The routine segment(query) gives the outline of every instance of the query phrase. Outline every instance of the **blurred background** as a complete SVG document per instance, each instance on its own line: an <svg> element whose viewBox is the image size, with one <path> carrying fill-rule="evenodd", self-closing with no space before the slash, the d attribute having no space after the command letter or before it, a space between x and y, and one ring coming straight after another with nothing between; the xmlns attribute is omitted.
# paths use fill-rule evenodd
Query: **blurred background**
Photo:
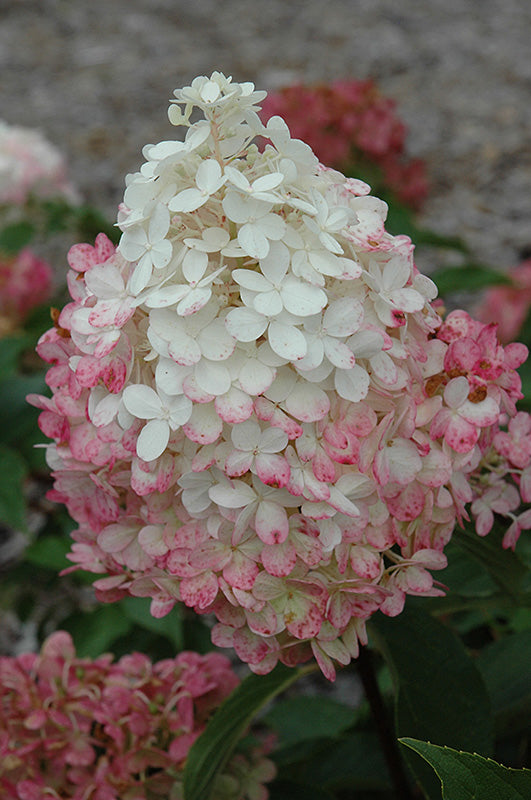
<svg viewBox="0 0 531 800"><path fill-rule="evenodd" d="M125 174L140 167L142 145L175 136L165 111L174 88L190 83L194 76L219 70L239 81L252 80L260 89L273 90L289 84L373 77L384 95L395 99L397 112L408 128L408 154L425 159L431 188L421 221L438 232L462 237L482 262L503 269L517 263L531 249L531 51L531 4L517 0L484 0L480 3L463 0L302 0L222 0L90 0L1 0L0 5L0 116L12 124L39 128L68 158L71 177L85 201L99 207L113 219L122 194Z"/></svg>

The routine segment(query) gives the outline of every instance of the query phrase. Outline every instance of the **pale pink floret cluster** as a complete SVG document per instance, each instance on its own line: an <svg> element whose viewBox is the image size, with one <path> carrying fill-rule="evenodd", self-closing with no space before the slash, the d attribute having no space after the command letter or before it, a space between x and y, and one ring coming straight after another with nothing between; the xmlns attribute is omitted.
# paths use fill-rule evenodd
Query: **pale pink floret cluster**
<svg viewBox="0 0 531 800"><path fill-rule="evenodd" d="M68 180L66 164L62 154L37 130L11 125L0 119L0 205L23 205L32 197L46 198L61 197L71 201L77 201L77 193Z"/></svg>
<svg viewBox="0 0 531 800"><path fill-rule="evenodd" d="M93 659L77 657L69 634L60 630L46 640L39 654L27 653L14 658L0 657L0 795L13 800L53 800L182 800L183 771L190 748L222 701L239 682L225 656L215 653L202 656L192 652L182 652L175 658L152 663L144 654L134 653L114 662L109 654ZM216 796L228 800L267 800L268 794L264 784L274 776L274 766L264 755L263 746L257 744L234 756L217 779Z"/></svg>
<svg viewBox="0 0 531 800"><path fill-rule="evenodd" d="M0 256L0 333L8 331L22 322L35 307L44 303L48 300L51 294L53 285L53 274L51 266L45 261L37 256L30 248L25 248L14 256Z"/></svg>
<svg viewBox="0 0 531 800"><path fill-rule="evenodd" d="M334 663L347 664L366 640L365 621L378 609L391 616L401 612L406 595L441 595L430 573L447 565L443 550L457 523L474 514L481 535L491 528L484 504L515 523L505 544L511 547L528 518L514 516L521 499L530 500L529 449L521 448L517 459L508 440L530 424L528 414L515 415L521 382L515 370L528 354L524 345L499 346L494 325L485 325L456 310L442 323L432 304L436 286L415 269L411 240L385 232L386 204L369 194L369 186L320 166L309 147L292 137L280 117L261 124L255 109L265 94L216 73L176 92L169 119L188 128L184 141L167 141L145 147L146 164L129 179L118 223L124 232L117 250L100 234L94 248L78 244L69 252L71 303L62 311L57 326L42 337L37 350L50 365L47 378L53 398L36 397L42 431L56 442L47 449L56 484L51 497L65 504L79 525L70 559L87 570L108 575L95 583L99 598L110 601L128 594L152 597L152 613L163 616L178 601L217 618L212 641L230 647L259 674L270 671L278 661L293 665L314 656L328 678L334 676ZM271 140L262 152L251 142L257 133ZM206 118L190 124L190 113L198 107ZM498 425L513 418L505 434Z"/></svg>

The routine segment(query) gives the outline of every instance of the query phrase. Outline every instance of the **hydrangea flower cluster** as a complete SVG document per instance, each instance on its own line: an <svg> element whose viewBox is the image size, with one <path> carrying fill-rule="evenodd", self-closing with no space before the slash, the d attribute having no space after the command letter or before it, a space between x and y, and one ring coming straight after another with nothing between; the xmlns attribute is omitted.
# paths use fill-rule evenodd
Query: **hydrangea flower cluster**
<svg viewBox="0 0 531 800"><path fill-rule="evenodd" d="M0 205L24 205L31 196L45 198L60 196L75 202L77 198L77 194L67 179L67 170L62 154L36 130L10 125L0 119Z"/></svg>
<svg viewBox="0 0 531 800"><path fill-rule="evenodd" d="M488 289L482 303L477 312L479 318L486 322L496 320L498 324L498 336L501 342L505 343L514 341L519 334L531 308L531 258L528 258L512 269L507 273L513 285L506 285L494 286Z"/></svg>
<svg viewBox="0 0 531 800"><path fill-rule="evenodd" d="M54 397L35 397L42 431L55 441L47 450L56 483L50 497L65 504L79 525L70 559L82 568L107 575L94 583L100 600L112 601L128 594L152 597L152 614L163 615L177 602L217 617L212 641L235 650L258 674L270 671L279 659L290 666L314 656L327 677L334 677L334 663L347 664L366 640L365 621L378 609L391 616L401 612L406 595L441 595L430 573L447 565L443 550L456 524L474 515L481 535L489 531L494 510L512 522L505 546L512 546L529 517L514 516L521 499L531 499L529 417L514 408L521 395L517 367L528 355L524 344L499 345L495 325L476 322L463 311L453 311L443 323L432 302L437 288L415 268L411 240L385 232L386 203L370 195L368 185L321 166L309 146L293 138L281 117L261 123L256 110L265 93L216 73L174 93L169 120L188 129L184 139L145 146L142 170L129 177L118 223L123 232L117 251L101 233L94 246L76 245L69 251L71 300L37 346L41 357L51 365L46 378ZM257 135L270 140L262 152L252 141ZM196 108L205 118L191 123ZM499 429L510 416L509 431Z"/></svg>
<svg viewBox="0 0 531 800"><path fill-rule="evenodd" d="M32 309L48 300L52 292L53 280L53 271L47 262L35 255L31 249L25 248L14 256L0 256L0 336L10 331L23 321Z"/></svg>
<svg viewBox="0 0 531 800"><path fill-rule="evenodd" d="M311 86L291 85L267 96L262 107L262 119L267 120L270 116L278 115L286 121L293 135L308 143L323 163L345 171L351 164L354 170L365 163L374 164L382 171L385 184L403 202L418 211L429 192L424 162L420 159L411 159L406 156L405 149L406 128L395 112L395 101L381 95L373 80L364 80L346 80Z"/></svg>
<svg viewBox="0 0 531 800"><path fill-rule="evenodd" d="M77 657L69 634L60 630L46 640L40 653L0 658L0 789L2 796L20 800L40 800L44 797L65 800L182 800L182 776L189 749L221 702L239 682L225 656L215 653L202 656L192 652L182 652L175 658L152 663L145 655L138 653L126 656L113 663L111 655L104 655L94 660ZM234 756L218 779L215 796L223 800L267 800L268 792L263 784L274 777L274 765L264 755L263 747L257 744Z"/></svg>

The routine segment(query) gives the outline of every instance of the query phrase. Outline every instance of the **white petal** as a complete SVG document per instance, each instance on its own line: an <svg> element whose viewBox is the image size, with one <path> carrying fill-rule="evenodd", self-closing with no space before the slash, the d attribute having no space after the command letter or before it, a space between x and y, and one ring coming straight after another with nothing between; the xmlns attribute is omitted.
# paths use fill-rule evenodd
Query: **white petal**
<svg viewBox="0 0 531 800"><path fill-rule="evenodd" d="M216 441L222 433L223 423L216 413L213 405L209 404L195 404L189 421L182 427L185 434L190 440L202 445L206 444L210 444Z"/></svg>
<svg viewBox="0 0 531 800"><path fill-rule="evenodd" d="M230 239L230 235L225 229L213 227L205 229L202 233L202 239L190 238L184 239L184 243L187 247L208 253L211 252L217 252L227 245Z"/></svg>
<svg viewBox="0 0 531 800"><path fill-rule="evenodd" d="M211 288L200 288L198 287L191 290L179 303L176 308L177 313L182 316L188 316L197 312L207 304L212 294Z"/></svg>
<svg viewBox="0 0 531 800"><path fill-rule="evenodd" d="M319 234L319 238L322 244L331 252L340 255L344 253L343 249L337 240L331 235L323 231Z"/></svg>
<svg viewBox="0 0 531 800"><path fill-rule="evenodd" d="M208 254L194 250L190 250L184 257L182 265L183 274L186 280L191 283L196 283L201 280L208 266Z"/></svg>
<svg viewBox="0 0 531 800"><path fill-rule="evenodd" d="M151 215L149 226L149 238L151 242L158 242L164 238L168 232L170 223L170 215L167 207L163 203L158 203Z"/></svg>
<svg viewBox="0 0 531 800"><path fill-rule="evenodd" d="M382 351L371 358L371 367L377 377L384 383L390 386L395 385L398 375L397 367L395 363L388 354Z"/></svg>
<svg viewBox="0 0 531 800"><path fill-rule="evenodd" d="M137 453L140 458L145 461L151 461L159 457L165 450L169 440L170 430L167 420L151 419L144 427L140 433L137 442Z"/></svg>
<svg viewBox="0 0 531 800"><path fill-rule="evenodd" d="M215 159L208 159L200 163L196 175L196 182L198 187L209 194L212 194L218 190L223 181L221 178L222 174L220 165Z"/></svg>
<svg viewBox="0 0 531 800"><path fill-rule="evenodd" d="M286 230L286 224L282 218L276 214L270 213L257 220L260 228L264 234L269 239L276 241L281 240Z"/></svg>
<svg viewBox="0 0 531 800"><path fill-rule="evenodd" d="M253 182L252 186L253 192L267 192L279 186L284 181L284 175L278 171L258 178Z"/></svg>
<svg viewBox="0 0 531 800"><path fill-rule="evenodd" d="M152 419L160 416L162 409L162 404L160 398L152 388L142 384L136 384L126 387L123 393L123 399L126 409L135 417L141 419Z"/></svg>
<svg viewBox="0 0 531 800"><path fill-rule="evenodd" d="M212 501L225 508L241 508L248 505L254 501L256 497L254 490L242 481L232 481L232 486L228 485L216 485L211 487L208 493Z"/></svg>
<svg viewBox="0 0 531 800"><path fill-rule="evenodd" d="M240 371L238 378L241 388L250 395L259 395L268 389L273 381L275 376L275 370L254 358L249 358Z"/></svg>
<svg viewBox="0 0 531 800"><path fill-rule="evenodd" d="M273 288L271 282L262 274L251 269L237 269L232 271L231 275L237 283L245 288L255 292L268 292Z"/></svg>
<svg viewBox="0 0 531 800"><path fill-rule="evenodd" d="M382 350L384 343L384 339L383 335L376 331L368 330L361 330L348 339L348 344L357 358L370 358Z"/></svg>
<svg viewBox="0 0 531 800"><path fill-rule="evenodd" d="M256 223L246 223L240 229L238 233L238 241L244 251L253 258L262 259L269 253L269 243L260 226Z"/></svg>
<svg viewBox="0 0 531 800"><path fill-rule="evenodd" d="M214 405L217 414L223 421L233 425L236 425L245 421L251 417L254 411L253 400L244 392L232 385L228 392L223 395L216 397Z"/></svg>
<svg viewBox="0 0 531 800"><path fill-rule="evenodd" d="M269 327L268 334L269 343L274 352L290 361L295 361L306 356L307 348L306 340L302 332L293 326L278 322L272 322Z"/></svg>
<svg viewBox="0 0 531 800"><path fill-rule="evenodd" d="M97 427L109 424L115 417L121 403L121 396L114 394L107 394L97 405L91 417L93 424Z"/></svg>
<svg viewBox="0 0 531 800"><path fill-rule="evenodd" d="M191 373L191 367L178 365L173 360L160 358L156 368L155 375L156 387L168 395L177 395L183 393L183 381Z"/></svg>
<svg viewBox="0 0 531 800"><path fill-rule="evenodd" d="M250 214L249 207L249 198L244 199L236 191L228 191L223 201L222 205L225 213L230 220L239 224L244 223L248 220Z"/></svg>
<svg viewBox="0 0 531 800"><path fill-rule="evenodd" d="M85 283L90 292L102 299L115 299L124 290L124 282L121 274L117 267L109 263L96 265L85 273Z"/></svg>
<svg viewBox="0 0 531 800"><path fill-rule="evenodd" d="M180 213L188 213L196 210L206 203L208 199L208 195L205 195L195 187L183 190L170 200L168 207L170 211Z"/></svg>
<svg viewBox="0 0 531 800"><path fill-rule="evenodd" d="M310 316L319 312L327 303L327 295L323 290L315 286L303 282L291 277L287 277L283 283L281 289L281 295L285 307L289 312L299 316Z"/></svg>
<svg viewBox="0 0 531 800"><path fill-rule="evenodd" d="M285 401L285 405L288 412L303 422L314 422L323 418L328 412L330 408L330 401L326 393L315 384L309 384L304 381L300 381L293 389L287 397Z"/></svg>
<svg viewBox="0 0 531 800"><path fill-rule="evenodd" d="M357 365L348 370L337 369L335 375L335 384L338 394L342 397L353 402L358 402L366 397L369 387L370 380L366 371Z"/></svg>
<svg viewBox="0 0 531 800"><path fill-rule="evenodd" d="M253 305L257 312L266 316L272 317L281 313L283 308L283 302L278 290L274 289L273 290L261 293L256 296L253 301Z"/></svg>
<svg viewBox="0 0 531 800"><path fill-rule="evenodd" d="M260 261L260 268L267 281L274 285L280 284L286 275L290 262L290 250L281 242L275 242L270 245L269 255Z"/></svg>
<svg viewBox="0 0 531 800"><path fill-rule="evenodd" d="M264 453L276 453L284 450L288 443L288 436L284 431L277 427L270 427L263 432L260 439L260 451Z"/></svg>
<svg viewBox="0 0 531 800"><path fill-rule="evenodd" d="M398 310L410 313L421 310L424 307L425 301L424 297L415 290L411 288L404 288L392 292L389 296L389 302Z"/></svg>
<svg viewBox="0 0 531 800"><path fill-rule="evenodd" d="M150 252L151 259L154 267L160 269L168 264L172 257L173 251L173 247L171 242L165 239L157 242L152 248Z"/></svg>
<svg viewBox="0 0 531 800"><path fill-rule="evenodd" d="M225 173L229 181L239 189L247 193L251 187L251 186L248 180L240 171L233 167L229 166L225 168Z"/></svg>
<svg viewBox="0 0 531 800"><path fill-rule="evenodd" d="M256 341L264 332L267 328L268 322L267 318L259 314L254 310L243 307L234 309L228 314L225 320L225 324L230 334L239 341L246 342Z"/></svg>
<svg viewBox="0 0 531 800"><path fill-rule="evenodd" d="M152 291L145 297L144 304L147 308L165 308L176 304L181 300L189 293L190 289L188 285L179 284L181 285L163 286Z"/></svg>
<svg viewBox="0 0 531 800"><path fill-rule="evenodd" d="M188 422L193 409L193 405L189 398L183 395L180 395L172 399L169 405L170 419L170 427L174 430Z"/></svg>
<svg viewBox="0 0 531 800"><path fill-rule="evenodd" d="M236 343L235 339L229 332L223 321L219 319L216 319L201 330L197 337L197 342L201 349L203 355L207 358L213 361L222 361L227 359L234 351Z"/></svg>
<svg viewBox="0 0 531 800"><path fill-rule="evenodd" d="M198 385L206 392L215 396L223 394L227 392L231 385L231 380L229 372L222 362L209 361L203 357L196 366L195 371L195 375Z"/></svg>
<svg viewBox="0 0 531 800"><path fill-rule="evenodd" d="M134 267L128 283L128 289L132 295L137 295L146 287L151 277L153 270L153 266L151 258L143 256L139 261L138 264Z"/></svg>
<svg viewBox="0 0 531 800"><path fill-rule="evenodd" d="M446 404L451 408L459 408L466 400L470 391L470 387L467 379L463 376L459 376L449 381L444 391L444 399Z"/></svg>
<svg viewBox="0 0 531 800"><path fill-rule="evenodd" d="M329 336L324 338L324 351L329 361L338 368L343 369L349 369L353 367L355 363L355 359L354 355L347 345Z"/></svg>
<svg viewBox="0 0 531 800"><path fill-rule="evenodd" d="M231 438L234 445L237 449L244 451L251 451L255 449L260 441L261 433L260 425L254 420L250 420L234 426L231 432Z"/></svg>
<svg viewBox="0 0 531 800"><path fill-rule="evenodd" d="M201 120L193 125L188 131L185 138L185 143L189 152L199 147L207 140L211 133L211 127L209 122Z"/></svg>
<svg viewBox="0 0 531 800"><path fill-rule="evenodd" d="M201 359L201 350L195 339L186 334L182 331L178 336L169 341L168 352L171 358L181 365L188 366L195 364Z"/></svg>
<svg viewBox="0 0 531 800"><path fill-rule="evenodd" d="M407 282L411 274L411 266L408 260L400 256L397 256L390 259L384 267L382 275L382 289L387 292L396 289L401 289Z"/></svg>
<svg viewBox="0 0 531 800"><path fill-rule="evenodd" d="M339 337L348 336L355 333L359 328L363 321L364 313L362 303L358 300L353 298L345 297L338 300L334 301L326 311L323 320L323 327L329 335Z"/></svg>

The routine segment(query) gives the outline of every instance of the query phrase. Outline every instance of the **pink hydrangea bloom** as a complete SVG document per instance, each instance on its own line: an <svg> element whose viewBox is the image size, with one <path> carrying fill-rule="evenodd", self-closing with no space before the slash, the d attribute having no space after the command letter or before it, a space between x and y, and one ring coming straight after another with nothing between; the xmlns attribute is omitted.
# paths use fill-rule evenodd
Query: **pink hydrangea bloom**
<svg viewBox="0 0 531 800"><path fill-rule="evenodd" d="M175 658L153 663L144 655L135 652L113 663L112 656L104 655L94 660L77 656L69 633L58 631L46 640L39 654L26 653L15 658L0 656L0 794L15 800L39 800L44 797L78 800L152 800L156 798L182 798L182 775L189 749L221 702L239 683L226 657L215 652L202 656L192 652L182 652ZM232 757L220 778L226 800L267 800L268 792L263 784L274 776L273 763L264 757L264 747L258 745Z"/></svg>
<svg viewBox="0 0 531 800"><path fill-rule="evenodd" d="M49 264L35 255L29 248L25 248L14 257L0 256L0 317L3 328L9 329L22 322L31 310L35 307L46 302L51 295L53 280L53 273Z"/></svg>
<svg viewBox="0 0 531 800"><path fill-rule="evenodd" d="M501 342L505 343L512 342L517 338L531 308L531 258L524 261L507 274L513 282L513 286L496 286L491 288L486 292L485 297L478 311L478 317L485 322L496 322L498 326L498 336Z"/></svg>
<svg viewBox="0 0 531 800"><path fill-rule="evenodd" d="M220 646L230 646L258 673L270 671L279 660L291 666L314 656L330 679L336 663L347 664L366 640L365 621L376 611L399 614L406 596L442 594L431 573L445 566L444 548L455 526L478 511L479 533L487 534L491 520L479 500L500 496L489 492L497 483L518 499L530 490L527 449L513 462L504 438L496 435L521 396L517 367L528 355L524 345L499 345L495 326L474 321L465 311L453 311L443 323L433 304L436 286L415 267L411 240L385 232L386 204L368 194L369 187L320 165L309 146L293 138L279 116L262 125L255 110L265 94L216 73L176 92L169 119L188 128L184 141L167 141L144 148L147 163L129 179L118 221L123 233L117 251L100 235L94 248L78 246L71 251L69 282L72 300L38 344L38 353L51 365L47 376L53 398L31 398L42 410L39 426L53 441L47 455L56 482L50 497L65 504L78 525L70 558L78 566L105 576L94 583L99 597L110 602L127 594L152 597L152 614L167 614L176 602L218 617L212 639ZM513 501L492 508L513 520ZM255 134L271 140L262 152L250 142ZM206 117L191 124L188 117L195 105ZM517 417L519 430L526 427L527 414Z"/></svg>
<svg viewBox="0 0 531 800"><path fill-rule="evenodd" d="M36 130L10 125L0 119L0 204L23 205L31 196L48 198L59 196L76 203L78 199L77 193L68 180L65 161L61 153Z"/></svg>
<svg viewBox="0 0 531 800"><path fill-rule="evenodd" d="M385 184L405 203L415 209L420 208L429 190L423 161L405 157L405 125L396 115L394 101L381 95L373 80L346 80L310 86L298 84L286 87L268 95L262 106L262 118L266 120L275 115L282 117L288 125L293 135L308 143L322 162L332 167L343 170L351 166L355 170L358 165L374 164L382 171Z"/></svg>

